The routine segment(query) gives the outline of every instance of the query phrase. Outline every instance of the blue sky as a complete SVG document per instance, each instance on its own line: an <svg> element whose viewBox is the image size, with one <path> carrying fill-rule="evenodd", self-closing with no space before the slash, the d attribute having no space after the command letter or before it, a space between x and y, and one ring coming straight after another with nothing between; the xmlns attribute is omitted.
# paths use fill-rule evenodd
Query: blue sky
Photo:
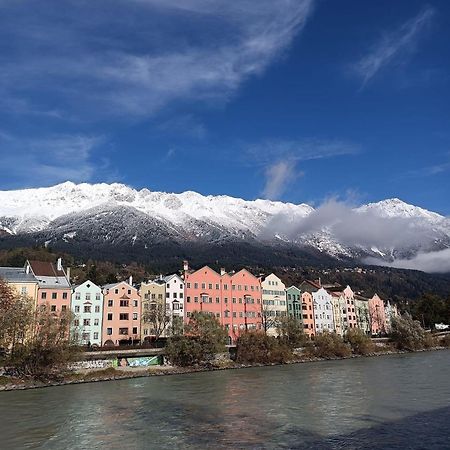
<svg viewBox="0 0 450 450"><path fill-rule="evenodd" d="M450 3L446 1L421 1L241 0L237 3L226 0L117 0L108 2L28 0L19 2L0 0L0 189L45 186L68 180L76 182L122 182L134 187L177 192L193 190L206 194L225 194L251 199L259 197L317 204L333 196L357 204L394 197L450 216Z"/></svg>

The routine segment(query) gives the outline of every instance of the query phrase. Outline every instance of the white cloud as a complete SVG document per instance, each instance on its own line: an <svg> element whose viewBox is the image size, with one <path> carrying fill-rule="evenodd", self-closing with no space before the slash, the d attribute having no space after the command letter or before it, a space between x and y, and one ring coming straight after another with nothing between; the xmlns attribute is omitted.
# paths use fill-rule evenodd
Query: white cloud
<svg viewBox="0 0 450 450"><path fill-rule="evenodd" d="M379 265L400 268L416 270L432 273L450 273L450 248L437 251L417 254L416 256L410 259L399 259L389 263L390 262L381 261L376 258L369 258L364 261L368 264Z"/></svg>
<svg viewBox="0 0 450 450"><path fill-rule="evenodd" d="M38 109L47 110L75 109L79 116L83 113L110 115L151 115L176 100L215 101L228 99L249 76L261 74L289 45L295 36L303 27L312 10L313 0L261 0L256 3L248 0L236 2L226 0L206 1L140 0L131 7L129 1L116 2L112 5L96 3L69 3L59 26L57 18L62 12L55 6L54 15L47 15L44 8L38 8L36 14L26 20L21 16L29 12L19 9L15 16L18 22L14 27L0 19L0 26L4 25L0 37L10 37L9 43L16 43L9 58L1 58L0 91L11 94L14 90L20 90L22 95L49 92L49 99L55 104ZM21 7L13 4L11 10ZM71 21L65 20L70 15Z"/></svg>
<svg viewBox="0 0 450 450"><path fill-rule="evenodd" d="M293 182L295 178L301 175L297 170L294 161L280 161L267 167L265 171L265 185L261 195L265 198L274 200L279 198L285 191L289 184Z"/></svg>
<svg viewBox="0 0 450 450"><path fill-rule="evenodd" d="M371 51L352 66L352 70L362 79L362 88L384 67L398 59L408 54L413 51L419 38L426 27L431 21L436 11L432 7L428 6L421 11L418 15L404 23L399 29L384 35L380 41L373 47Z"/></svg>

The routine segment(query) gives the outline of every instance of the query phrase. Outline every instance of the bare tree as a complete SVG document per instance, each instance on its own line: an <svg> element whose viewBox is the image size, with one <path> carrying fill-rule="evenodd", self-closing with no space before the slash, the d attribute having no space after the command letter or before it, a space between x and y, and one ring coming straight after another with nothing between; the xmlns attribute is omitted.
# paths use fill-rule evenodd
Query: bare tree
<svg viewBox="0 0 450 450"><path fill-rule="evenodd" d="M278 319L274 310L270 310L269 305L264 304L264 301L261 307L261 313L262 327L263 331L267 334L268 330L272 328L276 328L278 324Z"/></svg>
<svg viewBox="0 0 450 450"><path fill-rule="evenodd" d="M149 303L149 309L144 312L143 317L143 322L149 324L150 328L150 335L154 336L156 340L161 336L168 327L171 322L171 318L169 314L166 309L166 305L163 303Z"/></svg>

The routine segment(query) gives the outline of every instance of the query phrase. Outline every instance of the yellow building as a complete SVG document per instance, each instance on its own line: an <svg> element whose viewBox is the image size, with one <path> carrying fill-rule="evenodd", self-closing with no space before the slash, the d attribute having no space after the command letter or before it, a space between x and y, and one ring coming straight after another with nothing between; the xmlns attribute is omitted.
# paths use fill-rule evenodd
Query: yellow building
<svg viewBox="0 0 450 450"><path fill-rule="evenodd" d="M38 294L38 281L31 272L29 268L19 267L0 267L0 278L6 281L6 283L14 289L16 293L22 296L26 296L32 299L35 305L37 304Z"/></svg>
<svg viewBox="0 0 450 450"><path fill-rule="evenodd" d="M142 283L140 289L141 300L142 304L141 321L141 343L155 335L155 331L152 324L147 321L146 317L151 309L156 309L158 304L159 305L166 309L166 284L163 278L160 279L152 280L147 283Z"/></svg>

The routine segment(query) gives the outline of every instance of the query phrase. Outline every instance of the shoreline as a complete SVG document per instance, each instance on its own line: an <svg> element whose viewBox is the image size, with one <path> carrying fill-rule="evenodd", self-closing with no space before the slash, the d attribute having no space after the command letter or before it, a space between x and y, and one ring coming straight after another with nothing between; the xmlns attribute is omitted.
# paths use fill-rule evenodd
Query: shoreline
<svg viewBox="0 0 450 450"><path fill-rule="evenodd" d="M411 351L389 350L377 352L366 355L359 355L355 354L344 357L333 357L329 358L309 357L299 358L283 363L259 364L242 364L236 363L230 360L230 363L222 366L216 365L187 367L167 366L156 366L149 368L128 368L88 369L82 372L76 372L63 375L61 380L52 380L42 381L30 379L21 380L11 377L11 383L6 382L9 377L5 376L0 376L0 392L35 389L77 384L81 384L122 380L137 378L145 378L155 376L165 376L225 370L233 370L254 368L261 367L269 367L316 362L344 360L358 358L370 358L382 356L409 354L433 351L450 350L446 347L433 347L433 348Z"/></svg>

